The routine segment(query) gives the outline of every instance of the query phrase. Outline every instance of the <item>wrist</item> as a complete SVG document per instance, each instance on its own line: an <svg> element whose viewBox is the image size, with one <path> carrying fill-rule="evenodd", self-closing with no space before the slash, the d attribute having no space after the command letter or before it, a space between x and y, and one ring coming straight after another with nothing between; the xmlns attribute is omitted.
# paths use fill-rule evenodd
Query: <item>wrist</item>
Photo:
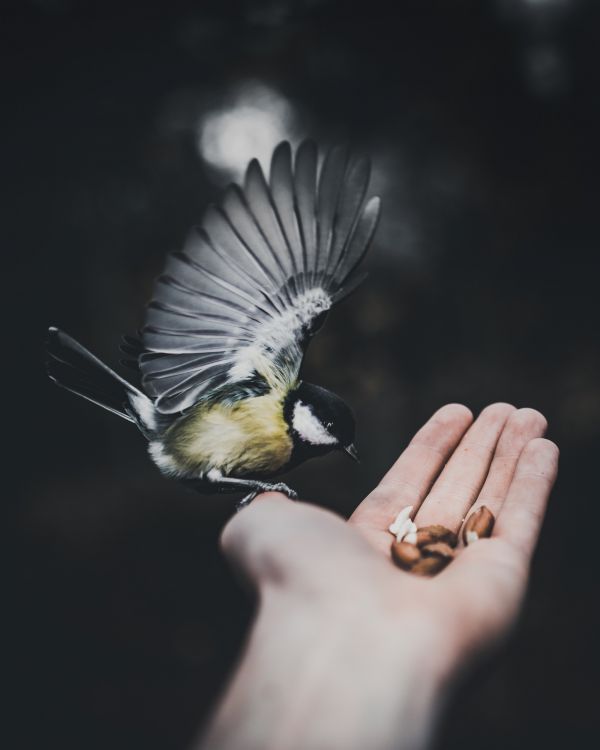
<svg viewBox="0 0 600 750"><path fill-rule="evenodd" d="M400 615L391 608L346 597L323 600L308 593L302 595L272 586L263 589L260 611L239 670L220 710L207 747L250 750L273 747L289 750L327 747L342 750L381 750L425 747L434 723L445 679L446 664L437 655L442 639L437 626L413 609Z"/></svg>
<svg viewBox="0 0 600 750"><path fill-rule="evenodd" d="M430 597L411 599L404 590L400 597L394 570L390 580L391 586L374 585L370 588L362 582L359 586L346 589L341 585L334 591L328 586L326 595L313 591L298 591L291 588L267 585L262 587L259 619L265 630L285 630L287 623L303 622L307 629L303 636L321 640L328 638L350 652L359 650L367 644L370 657L389 664L400 664L406 672L413 670L435 690L442 689L455 670L462 648L461 623L453 614L456 608L447 607L448 616L440 615L441 607L431 607Z"/></svg>
<svg viewBox="0 0 600 750"><path fill-rule="evenodd" d="M303 635L289 662L289 670L299 689L290 692L289 699L301 717L300 724L308 723L308 735L289 748L310 748L310 724L331 739L328 747L348 750L369 748L373 750L426 747L435 722L449 669L449 655L440 624L432 621L417 605L401 612L374 589L365 597L353 597L347 594L325 600L307 601L288 593L276 591L265 592L262 614L266 634L276 628L283 630L302 624ZM297 708L304 703L304 711Z"/></svg>

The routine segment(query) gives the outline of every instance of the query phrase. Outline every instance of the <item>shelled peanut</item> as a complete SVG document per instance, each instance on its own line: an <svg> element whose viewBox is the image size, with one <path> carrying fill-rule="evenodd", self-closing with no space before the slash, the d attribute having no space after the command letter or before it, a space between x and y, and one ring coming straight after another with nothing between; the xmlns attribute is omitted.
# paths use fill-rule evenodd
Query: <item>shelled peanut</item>
<svg viewBox="0 0 600 750"><path fill-rule="evenodd" d="M463 528L463 541L466 546L481 538L485 538L491 536L495 520L494 516L487 506L481 506L478 510L472 513L467 520Z"/></svg>
<svg viewBox="0 0 600 750"><path fill-rule="evenodd" d="M433 525L417 528L410 519L411 508L404 508L390 527L390 532L397 536L391 546L391 555L394 562L398 567L418 575L431 576L443 570L454 557L458 541L457 533L441 525ZM490 536L494 525L494 516L485 505L470 515L463 527L463 539L465 546L479 539Z"/></svg>

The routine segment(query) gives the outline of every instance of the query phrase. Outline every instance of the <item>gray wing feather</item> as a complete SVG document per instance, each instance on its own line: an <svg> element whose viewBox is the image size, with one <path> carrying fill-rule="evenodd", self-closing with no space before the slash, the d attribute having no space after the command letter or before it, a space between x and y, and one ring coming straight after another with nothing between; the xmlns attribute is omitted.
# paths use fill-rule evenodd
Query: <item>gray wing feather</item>
<svg viewBox="0 0 600 750"><path fill-rule="evenodd" d="M342 287L349 278L366 255L376 229L380 213L380 198L376 196L368 201L359 218L352 234L348 237L347 246L341 256L333 273L333 286ZM340 299L339 295L336 299Z"/></svg>
<svg viewBox="0 0 600 750"><path fill-rule="evenodd" d="M281 267L274 252L269 246L259 228L256 219L252 214L245 200L242 192L236 185L226 193L223 203L223 211L237 237L241 241L246 253L256 260L263 271L268 280L270 287L265 290L276 292L279 288L281 281Z"/></svg>
<svg viewBox="0 0 600 750"><path fill-rule="evenodd" d="M217 277L233 287L243 291L246 295L255 296L257 286L260 286L260 280L249 274L248 269L244 269L231 260L240 254L241 247L234 248L233 243L217 242L208 232L205 228L198 227L188 236L182 255L186 260L197 268ZM220 248L225 247L225 252Z"/></svg>
<svg viewBox="0 0 600 750"><path fill-rule="evenodd" d="M207 212L204 218L204 230L214 251L227 260L230 265L231 271L235 278L241 278L253 283L254 289L267 290L273 289L273 279L255 251L241 240L223 210L212 206ZM232 203L236 199L231 198Z"/></svg>
<svg viewBox="0 0 600 750"><path fill-rule="evenodd" d="M345 178L342 183L338 199L337 218L333 228L330 251L327 258L326 273L331 276L343 256L353 235L353 231L361 216L360 209L364 200L370 177L370 164L366 158L356 158L349 160Z"/></svg>
<svg viewBox="0 0 600 750"><path fill-rule="evenodd" d="M291 148L289 142L283 142L275 150L271 164L270 177L271 194L286 242L291 254L290 258L297 289L304 291L304 285L298 283L300 275L305 273L305 265L303 259L303 249L295 207L294 185L293 180Z"/></svg>
<svg viewBox="0 0 600 750"><path fill-rule="evenodd" d="M216 315L226 315L230 320L232 312L238 312L240 316L244 315L244 306L232 303L221 298L219 289L213 290L212 294L200 294L193 289L180 283L172 277L161 276L157 281L154 292L156 302L168 308L199 315L203 309L208 313L212 313Z"/></svg>
<svg viewBox="0 0 600 750"><path fill-rule="evenodd" d="M318 276L325 270L330 254L334 229L337 223L340 194L343 188L348 152L347 148L339 146L330 150L325 159L321 172L319 183L317 218L318 224L318 230L316 271Z"/></svg>
<svg viewBox="0 0 600 750"><path fill-rule="evenodd" d="M245 182L245 192L248 206L254 217L258 228L266 243L280 272L288 279L293 273L293 268L291 250L281 228L281 221L277 213L275 204L261 168L257 160L252 160L247 170Z"/></svg>
<svg viewBox="0 0 600 750"><path fill-rule="evenodd" d="M311 276L316 267L317 251L317 223L316 219L317 203L316 188L317 154L316 144L308 139L300 145L296 154L295 171L295 200L298 220L300 229L303 252L303 267L305 278L305 288L307 289L312 281Z"/></svg>
<svg viewBox="0 0 600 750"><path fill-rule="evenodd" d="M268 183L256 159L248 165L243 188L229 186L219 206L209 207L201 224L189 236L182 252L170 255L163 274L157 281L142 334L144 350L139 359L143 385L161 413L177 413L204 399L213 398L224 388L230 399L233 388L248 394L249 383L260 389L259 381L292 385L297 376L306 344L330 306L350 292L360 279L353 273L365 255L376 227L380 209L378 197L364 203L369 180L369 160L352 156L344 146L328 152L317 180L317 148L311 140L300 144L293 163L290 144L284 142L274 150Z"/></svg>

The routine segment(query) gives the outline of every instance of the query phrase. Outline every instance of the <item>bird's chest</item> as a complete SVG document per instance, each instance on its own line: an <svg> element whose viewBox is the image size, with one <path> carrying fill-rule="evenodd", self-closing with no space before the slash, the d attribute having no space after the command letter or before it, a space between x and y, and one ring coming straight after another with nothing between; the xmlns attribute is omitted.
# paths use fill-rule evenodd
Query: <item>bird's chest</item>
<svg viewBox="0 0 600 750"><path fill-rule="evenodd" d="M272 474L289 462L292 451L292 440L283 416L281 396L271 393L266 395L243 400L231 405L216 404L208 407L200 407L175 426L166 437L166 448L181 467L193 472L204 472L215 468L227 475L240 476L247 474Z"/></svg>

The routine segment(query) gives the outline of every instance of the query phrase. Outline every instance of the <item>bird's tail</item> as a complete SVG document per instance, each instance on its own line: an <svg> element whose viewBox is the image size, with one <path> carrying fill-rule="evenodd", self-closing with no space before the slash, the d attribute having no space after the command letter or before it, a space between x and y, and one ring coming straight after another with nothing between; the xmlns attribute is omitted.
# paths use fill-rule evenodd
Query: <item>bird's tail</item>
<svg viewBox="0 0 600 750"><path fill-rule="evenodd" d="M116 373L71 337L55 327L50 327L46 341L46 366L49 377L58 385L138 425L144 433L149 434L154 432L156 425L156 416L153 404L148 397Z"/></svg>

